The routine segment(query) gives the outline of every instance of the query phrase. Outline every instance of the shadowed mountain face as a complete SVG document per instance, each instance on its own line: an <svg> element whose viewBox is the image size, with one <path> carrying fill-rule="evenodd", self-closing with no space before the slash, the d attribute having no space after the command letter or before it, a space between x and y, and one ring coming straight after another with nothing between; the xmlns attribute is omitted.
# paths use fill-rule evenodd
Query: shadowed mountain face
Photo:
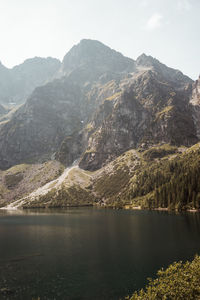
<svg viewBox="0 0 200 300"><path fill-rule="evenodd" d="M58 148L65 137L73 132L81 129L81 121L82 117L81 104L84 101L81 89L70 81L63 80L58 80L36 89L26 103L16 112L11 120L3 126L0 132L1 165L3 168L23 161L28 162L43 161L50 158Z"/></svg>
<svg viewBox="0 0 200 300"><path fill-rule="evenodd" d="M80 165L84 169L96 170L128 149L140 147L146 149L156 143L168 143L176 145L191 145L197 142L197 126L194 120L194 112L192 106L189 102L192 94L192 80L179 71L169 68L150 56L142 55L135 61L126 57L97 41L87 40L82 40L79 44L73 47L65 56L61 66L56 75L57 79L35 90L26 102L0 130L0 168L7 168L15 164L26 162L39 162L55 157L67 165L71 164L75 159L81 156Z"/></svg>
<svg viewBox="0 0 200 300"><path fill-rule="evenodd" d="M36 87L45 84L47 81L52 79L58 70L60 66L60 61L56 59L52 58L44 58L37 57L25 60L23 63L10 69L6 68L0 63L0 103L8 104L15 104L24 103L26 99L33 91Z"/></svg>

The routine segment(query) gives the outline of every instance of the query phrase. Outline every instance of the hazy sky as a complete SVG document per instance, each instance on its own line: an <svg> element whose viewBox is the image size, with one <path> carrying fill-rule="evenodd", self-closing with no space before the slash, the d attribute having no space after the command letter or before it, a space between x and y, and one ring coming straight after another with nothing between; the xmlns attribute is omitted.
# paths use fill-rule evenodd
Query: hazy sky
<svg viewBox="0 0 200 300"><path fill-rule="evenodd" d="M196 80L200 72L200 0L0 0L0 59L3 64L8 67L18 64L31 57L38 56L46 57L51 56L61 59L72 46L84 38L96 39L132 58L135 59L143 52L157 58L162 62L172 67L177 68Z"/></svg>

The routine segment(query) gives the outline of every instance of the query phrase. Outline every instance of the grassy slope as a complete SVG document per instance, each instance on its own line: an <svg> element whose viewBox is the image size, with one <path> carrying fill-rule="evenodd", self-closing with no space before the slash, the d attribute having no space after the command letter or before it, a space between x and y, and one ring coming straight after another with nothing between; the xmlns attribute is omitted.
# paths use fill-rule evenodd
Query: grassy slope
<svg viewBox="0 0 200 300"><path fill-rule="evenodd" d="M0 205L2 206L6 205L10 201L16 200L28 194L39 187L56 178L62 173L64 169L63 165L58 162L54 161L50 161L45 163L32 165L30 164L25 164L17 165L5 171L0 171Z"/></svg>
<svg viewBox="0 0 200 300"><path fill-rule="evenodd" d="M139 206L150 209L159 208L180 209L198 209L200 205L200 145L198 144L188 149L184 148L177 148L169 145L165 145L154 147L146 151L137 152L129 151L125 153L102 170L98 172L98 174L94 179L94 192L106 205L120 207L126 206L131 207Z"/></svg>
<svg viewBox="0 0 200 300"><path fill-rule="evenodd" d="M28 202L23 206L46 207L57 207L95 204L109 207L124 208L122 207L131 208L138 207L150 209L163 208L180 210L189 209L199 209L200 205L200 144L197 144L190 148L181 147L179 148L165 144L155 146L150 149L145 151L142 149L127 151L116 159L101 169L95 172L88 172L78 168L71 170L67 178L63 184L57 188L53 188L45 195L38 197L34 201ZM36 167L32 165L20 165L0 173L0 195L6 195L7 199L14 195L15 199L20 196L32 191L38 187L55 178L61 173L63 167L56 162L46 162L48 163Z"/></svg>
<svg viewBox="0 0 200 300"><path fill-rule="evenodd" d="M78 168L75 168L70 171L67 177L64 181L60 186L56 188L52 188L47 194L37 197L32 201L27 200L22 207L61 207L74 206L93 205L94 201L94 197L90 190L91 178L91 173L87 171L82 170Z"/></svg>

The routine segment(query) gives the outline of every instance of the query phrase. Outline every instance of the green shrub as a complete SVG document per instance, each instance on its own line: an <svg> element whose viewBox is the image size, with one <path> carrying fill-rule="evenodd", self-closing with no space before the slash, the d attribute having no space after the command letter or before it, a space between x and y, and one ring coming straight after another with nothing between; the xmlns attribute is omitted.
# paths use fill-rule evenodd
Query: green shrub
<svg viewBox="0 0 200 300"><path fill-rule="evenodd" d="M131 297L126 297L126 299L133 300L186 300L195 300L200 299L200 257L196 256L192 262L188 262L184 263L182 261L173 263L165 270L162 269L157 272L157 278L153 280L149 278L149 284L145 288L140 290L139 292L135 292Z"/></svg>

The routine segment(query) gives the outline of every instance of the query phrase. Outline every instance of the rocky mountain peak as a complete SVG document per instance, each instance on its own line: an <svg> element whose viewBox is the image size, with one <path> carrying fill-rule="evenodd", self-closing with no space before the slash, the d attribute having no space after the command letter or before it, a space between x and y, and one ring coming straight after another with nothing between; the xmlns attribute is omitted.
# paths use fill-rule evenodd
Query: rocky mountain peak
<svg viewBox="0 0 200 300"><path fill-rule="evenodd" d="M151 69L164 79L167 82L169 82L176 85L178 87L182 87L192 83L194 81L180 71L176 69L171 68L162 63L157 59L147 55L143 53L143 54L138 57L136 61L136 65L139 70L144 68Z"/></svg>
<svg viewBox="0 0 200 300"><path fill-rule="evenodd" d="M149 56L144 53L140 55L136 60L136 64L139 66L151 67L155 65L157 61L158 63L159 61L155 59L151 56Z"/></svg>
<svg viewBox="0 0 200 300"><path fill-rule="evenodd" d="M72 47L71 49L65 56L62 63L61 74L64 75L68 75L73 73L74 77L78 75L78 73L84 74L81 79L86 80L96 80L100 76L105 73L110 72L120 73L125 72L131 72L135 70L135 61L122 55L122 54L110 48L99 41L87 39L82 39L80 43Z"/></svg>
<svg viewBox="0 0 200 300"><path fill-rule="evenodd" d="M127 150L140 147L147 148L154 144L163 143L188 146L196 142L198 133L194 127L200 126L195 122L189 104L191 89L186 89L186 85L192 86L193 81L179 71L168 67L151 56L143 54L135 61L95 40L83 39L66 54L60 67L58 60L35 58L27 61L21 66L15 68L20 88L12 84L12 95L27 95L27 92L33 89L33 84L41 85L28 98L27 102L13 115L12 119L0 127L0 168L7 168L17 163L45 161L53 157L57 157L69 166L75 159L80 158L80 167L87 169L97 169ZM45 84L49 77L49 71L54 63L59 68L60 76L56 79ZM40 66L50 61L50 66L44 68L44 73L40 70ZM195 86L197 90L199 85L195 82ZM48 75L41 78L42 73ZM36 81L40 77L40 82ZM0 92L4 90L0 88Z"/></svg>

